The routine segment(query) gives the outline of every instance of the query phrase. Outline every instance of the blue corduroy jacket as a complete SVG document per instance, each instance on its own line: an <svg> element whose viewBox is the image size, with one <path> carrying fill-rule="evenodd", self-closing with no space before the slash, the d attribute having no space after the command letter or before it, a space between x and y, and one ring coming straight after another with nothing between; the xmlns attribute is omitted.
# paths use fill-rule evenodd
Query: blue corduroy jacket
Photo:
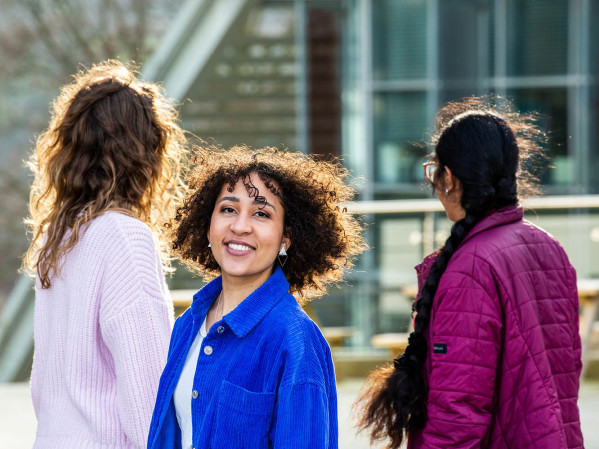
<svg viewBox="0 0 599 449"><path fill-rule="evenodd" d="M223 319L212 326L203 340L190 397L193 427L193 448L214 448L238 449L278 448L338 448L337 400L334 372L330 349L317 326L305 313L288 291L289 285L281 269L277 267L272 276ZM148 449L181 448L180 430L176 417L173 395L189 349L209 309L222 287L220 276L211 282L194 295L192 305L176 322L171 339L167 363L161 378L148 439Z"/></svg>

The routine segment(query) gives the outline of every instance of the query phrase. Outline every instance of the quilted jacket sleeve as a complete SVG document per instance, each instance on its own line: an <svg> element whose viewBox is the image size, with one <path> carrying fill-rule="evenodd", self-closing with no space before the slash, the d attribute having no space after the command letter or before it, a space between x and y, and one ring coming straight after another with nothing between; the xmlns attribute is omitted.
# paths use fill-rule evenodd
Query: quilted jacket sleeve
<svg viewBox="0 0 599 449"><path fill-rule="evenodd" d="M582 370L582 342L581 342L579 326L580 324L578 319L574 319L573 322L572 331L573 341L572 346L574 350L575 369L577 378L579 378ZM568 279L573 298L572 303L575 308L575 316L579 316L579 298L577 284L577 277L575 269L570 265L568 260L566 259L565 263L569 265L567 272Z"/></svg>
<svg viewBox="0 0 599 449"><path fill-rule="evenodd" d="M496 288L490 280L483 285L464 272L445 272L436 295L431 322L429 345L430 371L429 379L428 422L422 434L422 448L480 448L490 424L496 374L501 345L502 323L502 311Z"/></svg>

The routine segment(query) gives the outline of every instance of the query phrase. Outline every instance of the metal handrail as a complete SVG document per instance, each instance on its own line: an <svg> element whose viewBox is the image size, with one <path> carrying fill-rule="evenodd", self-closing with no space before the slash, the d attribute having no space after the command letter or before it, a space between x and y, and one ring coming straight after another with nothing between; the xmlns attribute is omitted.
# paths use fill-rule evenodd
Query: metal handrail
<svg viewBox="0 0 599 449"><path fill-rule="evenodd" d="M0 383L17 381L24 370L27 374L30 370L33 347L34 292L32 279L22 273L8 298L5 306L0 315Z"/></svg>
<svg viewBox="0 0 599 449"><path fill-rule="evenodd" d="M14 379L23 363L28 363L26 360L32 347L32 340L33 302L31 298L33 294L32 281L23 275L11 293L10 299L0 315L0 345L3 349L0 355L0 382ZM409 200L386 200L353 202L345 204L349 212L357 214L397 214L424 213L423 226L423 234L428 237L422 240L431 246L434 239L433 215L437 212L443 212L443 207L438 199L411 199ZM599 208L599 195L588 195L584 196L550 196L530 198L521 202L525 208L535 210L563 210L592 209ZM190 290L179 292L171 291L175 300L191 299L195 291ZM432 248L425 248L425 253L432 251Z"/></svg>
<svg viewBox="0 0 599 449"><path fill-rule="evenodd" d="M427 254L433 251L435 238L435 215L439 212L443 212L444 208L438 199L433 198L429 199L389 200L366 201L348 203L344 205L350 213L367 215L414 214L423 214L422 221L422 237L423 254ZM520 202L525 209L532 211L573 210L599 209L599 195L586 195L570 196L564 195L562 196L531 197ZM584 333L588 337L590 328L588 325L583 329L587 329ZM363 338L362 343L367 343L367 338ZM586 319L592 323L594 318Z"/></svg>
<svg viewBox="0 0 599 449"><path fill-rule="evenodd" d="M357 214L387 214L410 213L440 212L444 210L442 204L436 199L409 199L405 200L383 200L352 202L345 204L349 212ZM556 196L531 197L522 201L522 206L528 209L539 210L584 209L591 208L599 208L599 195L581 195L577 196L562 195Z"/></svg>

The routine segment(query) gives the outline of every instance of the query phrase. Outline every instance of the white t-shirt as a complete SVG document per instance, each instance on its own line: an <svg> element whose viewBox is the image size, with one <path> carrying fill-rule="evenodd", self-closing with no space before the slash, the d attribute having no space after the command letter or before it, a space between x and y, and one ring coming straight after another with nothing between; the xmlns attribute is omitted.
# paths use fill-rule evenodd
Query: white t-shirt
<svg viewBox="0 0 599 449"><path fill-rule="evenodd" d="M200 328L188 352L182 372L174 392L174 402L177 418L181 432L182 449L191 449L193 444L192 439L192 433L193 429L192 424L191 406L193 390L193 383L198 359L203 338L207 335L206 326L206 318Z"/></svg>

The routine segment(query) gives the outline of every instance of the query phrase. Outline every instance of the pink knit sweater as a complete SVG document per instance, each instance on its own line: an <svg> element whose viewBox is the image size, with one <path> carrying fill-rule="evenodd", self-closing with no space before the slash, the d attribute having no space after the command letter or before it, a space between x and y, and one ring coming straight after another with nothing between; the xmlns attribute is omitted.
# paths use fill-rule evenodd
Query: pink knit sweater
<svg viewBox="0 0 599 449"><path fill-rule="evenodd" d="M37 283L34 328L35 352L31 382L32 396L38 422L37 436L34 449L59 448L116 449L145 447L159 380L166 359L173 320L173 307L150 229L140 220L115 212L109 212L92 220L76 245L66 256L59 277L53 277L51 289L41 289Z"/></svg>

